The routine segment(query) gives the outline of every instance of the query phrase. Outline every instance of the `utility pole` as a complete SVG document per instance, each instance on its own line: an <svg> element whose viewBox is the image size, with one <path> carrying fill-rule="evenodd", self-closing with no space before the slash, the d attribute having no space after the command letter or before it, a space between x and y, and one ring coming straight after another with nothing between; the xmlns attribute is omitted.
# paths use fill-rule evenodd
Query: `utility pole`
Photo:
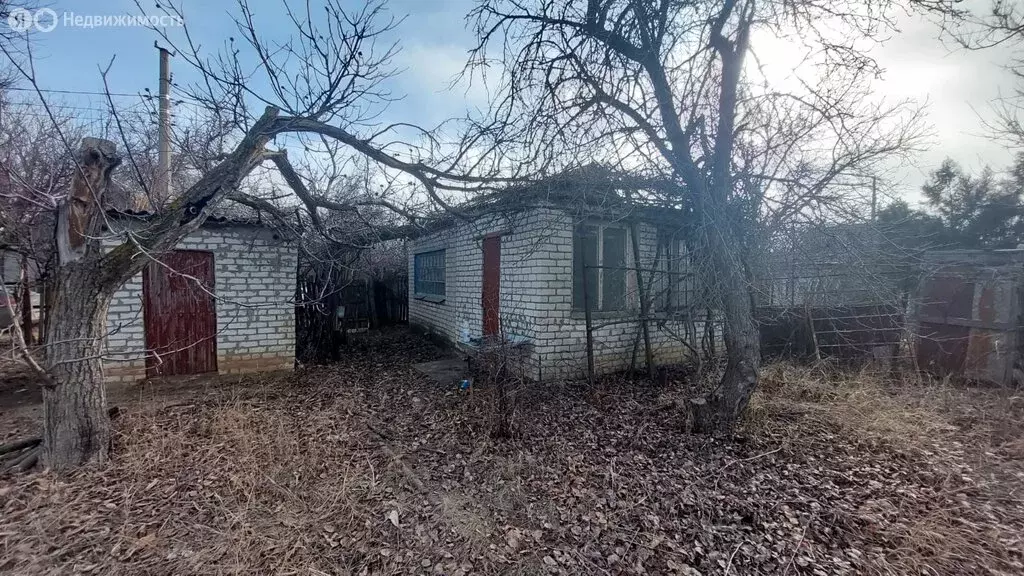
<svg viewBox="0 0 1024 576"><path fill-rule="evenodd" d="M872 176L871 201L871 221L874 222L876 218L877 194L877 176Z"/></svg>
<svg viewBox="0 0 1024 576"><path fill-rule="evenodd" d="M153 197L150 201L154 204L153 209L159 209L161 205L168 201L170 197L171 165L170 124L170 70L169 59L171 54L168 50L155 43L155 47L159 50L159 109L158 142L158 160Z"/></svg>

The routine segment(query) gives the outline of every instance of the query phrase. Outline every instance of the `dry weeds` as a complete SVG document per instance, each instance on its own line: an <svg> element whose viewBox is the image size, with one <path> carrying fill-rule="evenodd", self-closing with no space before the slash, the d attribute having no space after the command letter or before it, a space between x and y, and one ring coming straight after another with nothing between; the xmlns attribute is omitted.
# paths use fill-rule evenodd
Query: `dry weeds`
<svg viewBox="0 0 1024 576"><path fill-rule="evenodd" d="M1024 396L1018 391L955 386L946 381L886 377L868 372L844 372L824 364L809 366L775 364L765 371L762 390L753 398L746 427L753 434L789 438L811 450L828 451L830 430L870 450L871 456L905 461L920 490L894 490L890 494L862 503L858 520L869 522L874 536L890 548L866 564L872 571L887 574L1019 573L1024 552L1024 501L1020 484L1024 477ZM869 456L864 455L865 466L870 466Z"/></svg>
<svg viewBox="0 0 1024 576"><path fill-rule="evenodd" d="M635 382L607 381L601 400L576 387L539 386L524 393L516 441L491 440L484 393L465 396L424 381L410 369L410 362L436 357L436 348L394 333L357 350L338 366L272 379L148 393L145 403L131 405L118 421L114 460L104 469L87 469L63 479L44 472L0 480L0 572L14 574L660 574L1021 573L1023 523L1020 398L1006 392L892 384L865 374L846 375L822 368L771 367L741 433L730 439L685 434L676 415L661 410L657 392ZM409 472L428 490L417 490Z"/></svg>

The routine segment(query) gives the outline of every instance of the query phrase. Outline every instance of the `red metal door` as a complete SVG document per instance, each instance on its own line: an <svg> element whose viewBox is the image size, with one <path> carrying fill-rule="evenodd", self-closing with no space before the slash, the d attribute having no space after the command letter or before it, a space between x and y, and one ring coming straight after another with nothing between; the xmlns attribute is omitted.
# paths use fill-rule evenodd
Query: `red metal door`
<svg viewBox="0 0 1024 576"><path fill-rule="evenodd" d="M482 290L483 332L484 337L498 334L500 326L499 304L500 296L500 236L488 236L483 239L483 267Z"/></svg>
<svg viewBox="0 0 1024 576"><path fill-rule="evenodd" d="M151 262L143 272L144 321L147 352L147 377L216 372L216 317L213 293L215 284L213 254L209 252L179 250L170 252L160 257L160 262Z"/></svg>

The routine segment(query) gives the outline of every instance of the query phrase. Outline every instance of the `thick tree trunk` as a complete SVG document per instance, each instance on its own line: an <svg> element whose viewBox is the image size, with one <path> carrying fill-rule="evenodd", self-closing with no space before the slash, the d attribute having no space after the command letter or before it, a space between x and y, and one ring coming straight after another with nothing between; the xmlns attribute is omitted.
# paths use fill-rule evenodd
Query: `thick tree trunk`
<svg viewBox="0 0 1024 576"><path fill-rule="evenodd" d="M46 325L44 406L43 465L55 470L66 470L90 461L104 462L109 455L111 433L102 367L107 309L115 291L142 268L151 256L172 249L181 239L201 225L208 213L208 205L213 206L232 190L264 158L264 148L274 134L277 109L269 108L229 156L168 205L162 215L149 221L144 235L137 235L107 253L102 246L104 193L110 182L110 174L121 161L113 142L85 137L76 156L77 166L68 197L59 207L55 242L59 264L47 286L51 293Z"/></svg>
<svg viewBox="0 0 1024 576"><path fill-rule="evenodd" d="M742 249L726 223L721 223L705 235L712 273L715 279L711 285L717 290L724 322L724 337L727 365L721 381L708 402L699 405L692 417L694 428L698 431L730 431L748 405L751 396L757 387L760 362L759 334L754 317L749 284L744 271Z"/></svg>
<svg viewBox="0 0 1024 576"><path fill-rule="evenodd" d="M728 277L723 279L722 307L725 320L725 329L724 336L727 358L727 366L718 390L713 398L718 418L718 429L731 429L747 407L751 396L757 387L760 363L759 334L754 318L750 297L750 289L745 276L739 266L734 263L728 273Z"/></svg>
<svg viewBox="0 0 1024 576"><path fill-rule="evenodd" d="M106 313L113 291L125 281L114 267L105 265L101 241L103 196L110 182L110 173L121 162L113 142L85 137L76 156L77 168L67 197L58 208L55 242L57 249L58 265L50 280L50 309L47 317L44 368L49 378L43 389L43 430L42 464L56 471L67 470L89 461L104 462L108 456L110 440L110 421L107 409L101 358L104 344Z"/></svg>
<svg viewBox="0 0 1024 576"><path fill-rule="evenodd" d="M52 311L48 314L46 368L53 379L53 384L43 389L43 414L44 426L42 464L56 471L66 470L92 460L103 462L107 458L111 436L101 359L107 309L112 295L109 286L104 286L95 262L85 260L72 263L60 269L54 279Z"/></svg>

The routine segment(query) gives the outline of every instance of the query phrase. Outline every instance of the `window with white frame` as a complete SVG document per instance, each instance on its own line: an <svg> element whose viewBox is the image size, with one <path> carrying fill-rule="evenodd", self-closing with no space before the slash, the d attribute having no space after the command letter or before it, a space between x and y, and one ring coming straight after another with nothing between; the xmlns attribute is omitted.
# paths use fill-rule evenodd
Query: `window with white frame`
<svg viewBox="0 0 1024 576"><path fill-rule="evenodd" d="M626 302L627 254L627 230L620 226L584 223L575 228L573 244L573 309L580 311L588 308L593 311L615 311L624 309Z"/></svg>
<svg viewBox="0 0 1024 576"><path fill-rule="evenodd" d="M414 254L414 290L416 296L445 296L445 249Z"/></svg>

